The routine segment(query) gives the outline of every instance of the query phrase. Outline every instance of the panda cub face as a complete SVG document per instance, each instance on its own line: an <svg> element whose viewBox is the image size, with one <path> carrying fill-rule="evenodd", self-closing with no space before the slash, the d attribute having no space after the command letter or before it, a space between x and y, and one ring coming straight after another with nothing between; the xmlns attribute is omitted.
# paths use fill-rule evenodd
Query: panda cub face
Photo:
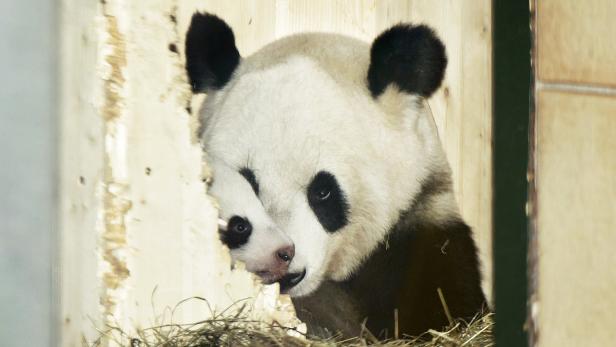
<svg viewBox="0 0 616 347"><path fill-rule="evenodd" d="M233 260L245 263L247 270L260 276L263 282L267 284L285 280L289 265L294 256L294 246L290 238L281 231L266 214L261 203L256 197L250 185L239 172L218 161L211 161L215 176L209 191L212 196L216 198L220 207L220 239L229 249Z"/></svg>
<svg viewBox="0 0 616 347"><path fill-rule="evenodd" d="M202 127L201 137L205 152L236 168L242 168L239 177L253 192L275 224L291 238L296 246L295 256L280 286L294 297L310 294L326 279L341 280L349 278L380 243L386 242L387 234L403 212L410 207L429 174L446 164L430 113L423 105L422 98L430 95L442 81L445 62L444 49L431 30L424 27L399 26L383 34L371 45L345 36L330 34L306 34L294 35L271 43L249 57L240 59L231 29L220 19L212 15L196 13L193 17L186 39L187 72L194 91L208 94L200 112Z"/></svg>

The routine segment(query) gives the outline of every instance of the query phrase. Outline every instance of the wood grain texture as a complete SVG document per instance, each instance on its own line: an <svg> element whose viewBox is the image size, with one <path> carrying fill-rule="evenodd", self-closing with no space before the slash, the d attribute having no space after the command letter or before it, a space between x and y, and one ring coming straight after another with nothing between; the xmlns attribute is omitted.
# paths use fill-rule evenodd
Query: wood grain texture
<svg viewBox="0 0 616 347"><path fill-rule="evenodd" d="M539 0L537 4L537 32L536 36L538 60L538 78L544 82L566 82L594 84L616 87L616 22L614 18L616 11L616 1L610 0L594 0L590 2L574 0Z"/></svg>
<svg viewBox="0 0 616 347"><path fill-rule="evenodd" d="M373 39L375 32L374 27L376 2L369 0L351 1L343 0L299 0L291 1L277 1L277 37L282 37L293 33L310 31L333 32L347 35L368 41Z"/></svg>
<svg viewBox="0 0 616 347"><path fill-rule="evenodd" d="M313 31L334 32L351 36L369 42L384 29L400 22L424 23L433 27L446 44L449 62L443 86L429 101L442 141L453 171L455 192L463 217L474 230L484 267L485 291L491 298L491 235L492 171L491 68L491 2L487 0L463 2L451 0L435 2L428 0L363 0L359 1L343 0L275 0L231 2L223 0L198 2L198 8L216 13L229 23L234 30L241 55L250 54L261 46L278 38L299 32Z"/></svg>
<svg viewBox="0 0 616 347"><path fill-rule="evenodd" d="M276 9L278 1L274 0L244 0L236 1L214 0L212 1L196 1L197 5L197 9L209 12L217 15L230 24L234 32L237 46L242 56L246 56L252 53L266 44L274 40L275 36L276 20ZM181 8L186 15L184 18L190 19L190 14L185 12L194 11L194 6L182 6Z"/></svg>
<svg viewBox="0 0 616 347"><path fill-rule="evenodd" d="M616 305L614 290L616 286L616 253L613 249L616 239L616 98L548 91L540 91L537 100L537 178L539 277L539 346L609 346L616 342L616 320L614 316Z"/></svg>

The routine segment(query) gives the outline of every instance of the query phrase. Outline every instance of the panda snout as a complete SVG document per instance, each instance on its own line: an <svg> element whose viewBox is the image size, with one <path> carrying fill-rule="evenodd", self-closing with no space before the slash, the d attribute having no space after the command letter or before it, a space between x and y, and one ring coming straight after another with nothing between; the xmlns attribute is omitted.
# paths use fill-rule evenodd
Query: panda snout
<svg viewBox="0 0 616 347"><path fill-rule="evenodd" d="M290 264L295 254L294 245L290 244L282 247L278 249L272 254L269 262L265 269L260 270L255 272L262 280L266 284L270 284L278 281L286 275L288 271Z"/></svg>

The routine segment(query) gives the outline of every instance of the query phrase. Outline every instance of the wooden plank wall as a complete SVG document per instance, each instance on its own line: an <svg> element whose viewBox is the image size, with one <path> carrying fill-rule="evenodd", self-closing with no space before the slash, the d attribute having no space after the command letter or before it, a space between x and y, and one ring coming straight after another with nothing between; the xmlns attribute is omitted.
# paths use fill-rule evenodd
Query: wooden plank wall
<svg viewBox="0 0 616 347"><path fill-rule="evenodd" d="M453 171L456 194L463 216L474 229L484 266L484 289L491 297L491 205L492 201L491 176L492 165L491 156L492 127L491 112L491 0L460 1L454 0L439 1L425 0L334 0L246 0L238 1L214 0L198 2L199 9L215 13L228 22L235 31L237 43L241 54L248 55L265 44L292 33L308 31L326 31L344 34L370 41L384 29L399 22L425 23L435 28L447 47L449 62L443 87L430 99L430 105ZM194 9L181 6L182 18L187 19Z"/></svg>
<svg viewBox="0 0 616 347"><path fill-rule="evenodd" d="M536 110L535 127L536 227L538 260L536 297L533 308L539 346L612 346L616 338L616 255L613 248L616 243L616 25L613 17L616 12L616 3L612 0L536 0L535 7Z"/></svg>

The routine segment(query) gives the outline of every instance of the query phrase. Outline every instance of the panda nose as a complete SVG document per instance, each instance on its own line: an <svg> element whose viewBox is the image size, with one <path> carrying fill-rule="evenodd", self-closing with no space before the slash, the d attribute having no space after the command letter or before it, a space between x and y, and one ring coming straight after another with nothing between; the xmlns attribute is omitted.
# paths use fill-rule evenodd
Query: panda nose
<svg viewBox="0 0 616 347"><path fill-rule="evenodd" d="M278 259L284 263L290 263L294 256L294 245L288 245L290 246L283 247L276 251L276 255Z"/></svg>
<svg viewBox="0 0 616 347"><path fill-rule="evenodd" d="M259 275L266 284L270 284L279 280L287 274L290 263L294 257L295 253L294 245L291 242L291 244L284 246L273 252L273 256L271 255L268 257L269 261L263 270L256 271L256 274Z"/></svg>

